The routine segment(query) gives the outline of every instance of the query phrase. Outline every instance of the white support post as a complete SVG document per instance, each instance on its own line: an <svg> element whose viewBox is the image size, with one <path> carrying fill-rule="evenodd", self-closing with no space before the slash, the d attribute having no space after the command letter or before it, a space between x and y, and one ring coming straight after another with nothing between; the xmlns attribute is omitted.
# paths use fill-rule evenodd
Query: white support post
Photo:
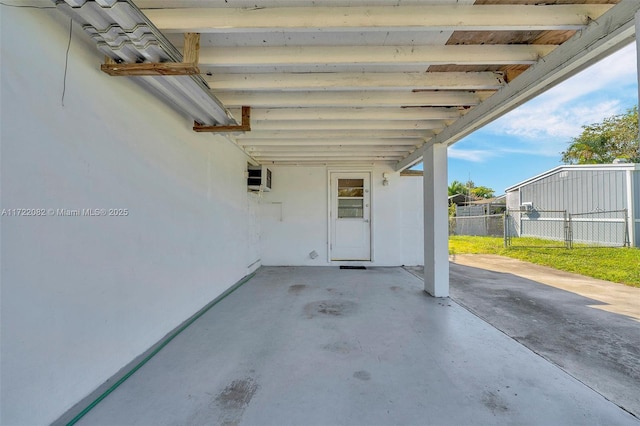
<svg viewBox="0 0 640 426"><path fill-rule="evenodd" d="M629 228L630 235L629 236L631 247L640 247L640 241L636 241L636 218L637 212L635 212L633 195L635 192L633 176L630 170L627 175L628 198ZM635 15L635 31L637 55L637 77L639 84L640 82L640 10L638 10ZM638 98L640 101L640 84L638 85ZM640 116L639 118L639 128L640 126Z"/></svg>
<svg viewBox="0 0 640 426"><path fill-rule="evenodd" d="M628 225L627 230L629 234L629 243L630 247L638 247L638 245L635 237L636 229L635 217L636 215L635 211L634 198L635 190L633 170L627 170L626 173L627 199L627 223Z"/></svg>
<svg viewBox="0 0 640 426"><path fill-rule="evenodd" d="M635 34L636 38L637 60L637 77L639 84L640 82L640 26L640 10L637 10L635 16ZM640 101L640 83L638 86L638 97ZM640 115L639 117L639 126L640 124Z"/></svg>
<svg viewBox="0 0 640 426"><path fill-rule="evenodd" d="M424 288L426 292L435 297L449 297L448 227L447 166L447 144L433 144L425 150L423 159L424 179Z"/></svg>
<svg viewBox="0 0 640 426"><path fill-rule="evenodd" d="M640 34L640 9L636 13L636 49L638 65L636 68L636 73L639 83L640 81L640 36L637 35ZM638 84L638 99L640 99L640 84ZM638 120L640 123L640 116Z"/></svg>

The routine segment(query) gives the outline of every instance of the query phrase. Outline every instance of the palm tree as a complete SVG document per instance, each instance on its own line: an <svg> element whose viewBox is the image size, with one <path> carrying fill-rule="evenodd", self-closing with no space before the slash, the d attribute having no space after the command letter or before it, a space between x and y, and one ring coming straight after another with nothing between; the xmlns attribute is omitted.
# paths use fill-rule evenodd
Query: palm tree
<svg viewBox="0 0 640 426"><path fill-rule="evenodd" d="M455 180L453 181L452 181L448 187L448 195L451 196L458 194L464 194L468 192L468 190L466 186L462 182Z"/></svg>

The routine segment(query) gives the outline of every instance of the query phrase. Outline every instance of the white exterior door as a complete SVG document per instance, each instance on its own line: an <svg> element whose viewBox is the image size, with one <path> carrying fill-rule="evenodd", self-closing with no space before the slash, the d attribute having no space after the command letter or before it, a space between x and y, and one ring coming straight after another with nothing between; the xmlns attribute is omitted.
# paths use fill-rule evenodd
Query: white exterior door
<svg viewBox="0 0 640 426"><path fill-rule="evenodd" d="M334 261L344 260L349 261L354 260L367 261L371 260L370 194L370 173L366 172L352 173L331 173L330 182L331 203L330 216L331 235L330 258Z"/></svg>

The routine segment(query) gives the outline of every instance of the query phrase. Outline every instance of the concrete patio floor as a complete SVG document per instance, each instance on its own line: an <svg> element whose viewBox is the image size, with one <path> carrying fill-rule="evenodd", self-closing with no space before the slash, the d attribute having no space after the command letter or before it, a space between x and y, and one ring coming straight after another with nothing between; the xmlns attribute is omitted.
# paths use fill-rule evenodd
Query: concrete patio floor
<svg viewBox="0 0 640 426"><path fill-rule="evenodd" d="M433 425L524 424L553 425L590 424L639 424L638 420L565 372L448 299L435 299L422 292L422 281L402 268L373 268L366 270L342 270L331 267L262 267L253 278L208 311L80 420L79 425L185 425L189 424L266 425L356 425L429 424Z"/></svg>

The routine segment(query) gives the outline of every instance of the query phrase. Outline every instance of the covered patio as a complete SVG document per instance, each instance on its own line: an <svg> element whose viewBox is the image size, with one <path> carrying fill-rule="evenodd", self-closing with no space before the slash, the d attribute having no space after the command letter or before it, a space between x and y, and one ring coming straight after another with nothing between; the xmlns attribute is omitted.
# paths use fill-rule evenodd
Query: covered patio
<svg viewBox="0 0 640 426"><path fill-rule="evenodd" d="M424 292L422 281L402 268L373 268L365 270L347 270L331 267L263 267L249 280L201 316L130 377L80 419L78 424L251 424L360 425L391 424L638 424L635 418L577 380L448 299L433 299ZM79 413L70 412L56 423L65 424ZM89 400L77 405L83 408Z"/></svg>
<svg viewBox="0 0 640 426"><path fill-rule="evenodd" d="M224 0L4 0L0 3L2 44L1 107L2 250L0 324L0 423L15 425L47 424L86 411L85 424L290 423L298 424L477 423L626 423L634 418L447 299L449 288L447 192L447 147L635 40L640 24L640 3L636 0L548 0L536 5L524 0ZM157 349L161 350L94 407L93 402ZM424 264L424 283L398 266ZM425 173L418 180L400 174L421 161ZM338 266L365 265L368 270L339 270ZM188 323L188 327L165 346L166 338Z"/></svg>

